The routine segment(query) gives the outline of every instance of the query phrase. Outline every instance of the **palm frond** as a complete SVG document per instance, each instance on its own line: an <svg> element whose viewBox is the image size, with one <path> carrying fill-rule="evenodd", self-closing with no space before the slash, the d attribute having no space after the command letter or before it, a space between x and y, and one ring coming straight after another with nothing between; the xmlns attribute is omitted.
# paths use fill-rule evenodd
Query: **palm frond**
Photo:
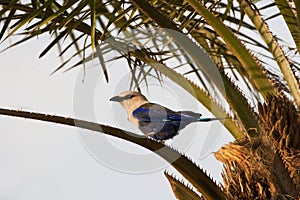
<svg viewBox="0 0 300 200"><path fill-rule="evenodd" d="M52 115L43 114L17 110L12 110L4 109L0 108L0 114L9 116L20 117L48 122L57 123L61 124L85 129L103 133L129 141L139 145L150 150L150 151L154 152L160 156L168 162L177 170L187 178L193 185L193 186L209 199L226 199L223 193L220 189L214 182L206 173L187 157L181 154L177 151L167 146L160 142L155 141L148 138L139 136L133 133L108 126L82 120ZM194 177L198 177L197 181Z"/></svg>
<svg viewBox="0 0 300 200"><path fill-rule="evenodd" d="M252 21L254 25L255 25L268 46L276 61L281 70L294 98L295 98L295 102L298 107L300 107L300 94L299 85L293 72L291 68L290 63L287 58L285 54L282 50L277 41L273 36L268 27L266 23L265 24L257 10L254 10L251 6L251 4L246 0L239 0L240 5L241 7L249 17ZM299 32L299 27L298 30Z"/></svg>
<svg viewBox="0 0 300 200"><path fill-rule="evenodd" d="M190 187L184 184L183 181L180 181L173 176L165 172L164 174L169 182L173 191L173 192L178 200L204 200L205 198L201 196L200 196L192 190L192 186L190 186Z"/></svg>

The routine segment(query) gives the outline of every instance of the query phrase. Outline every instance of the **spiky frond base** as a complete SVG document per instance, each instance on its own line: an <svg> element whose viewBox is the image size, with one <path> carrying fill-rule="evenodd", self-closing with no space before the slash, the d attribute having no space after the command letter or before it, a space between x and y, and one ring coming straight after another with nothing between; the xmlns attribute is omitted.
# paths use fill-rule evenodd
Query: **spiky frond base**
<svg viewBox="0 0 300 200"><path fill-rule="evenodd" d="M226 195L231 199L300 199L300 115L297 111L293 103L285 97L269 96L264 104L259 106L259 136L251 138L246 137L229 144L221 148L215 155L217 159L224 163L223 179L224 183L223 189Z"/></svg>

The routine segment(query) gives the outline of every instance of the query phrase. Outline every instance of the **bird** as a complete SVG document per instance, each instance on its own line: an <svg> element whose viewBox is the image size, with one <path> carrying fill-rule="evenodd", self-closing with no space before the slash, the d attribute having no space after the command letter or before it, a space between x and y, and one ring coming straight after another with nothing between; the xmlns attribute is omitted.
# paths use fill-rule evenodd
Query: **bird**
<svg viewBox="0 0 300 200"><path fill-rule="evenodd" d="M202 115L200 113L196 113L192 111L174 111L168 108L158 104L149 102L145 96L139 92L135 91L125 91L116 96L110 98L110 101L120 103L122 107L126 110L128 116L128 120L134 124L146 137L150 137L160 141L164 141L172 138L178 134L178 132L184 128L191 123L198 122L206 122L210 121L224 119L222 118L201 118Z"/></svg>

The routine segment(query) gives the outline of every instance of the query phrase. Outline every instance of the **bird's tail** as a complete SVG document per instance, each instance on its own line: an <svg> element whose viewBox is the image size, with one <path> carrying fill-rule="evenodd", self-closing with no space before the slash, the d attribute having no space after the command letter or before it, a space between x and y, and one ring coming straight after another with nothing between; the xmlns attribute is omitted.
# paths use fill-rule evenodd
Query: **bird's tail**
<svg viewBox="0 0 300 200"><path fill-rule="evenodd" d="M218 120L224 120L229 118L198 118L197 121L202 122L206 122Z"/></svg>
<svg viewBox="0 0 300 200"><path fill-rule="evenodd" d="M187 118L183 118L179 120L178 121L190 123L197 122L208 122L218 120L223 120L228 119L230 118L197 118L191 119ZM175 121L173 120L163 120L166 121Z"/></svg>

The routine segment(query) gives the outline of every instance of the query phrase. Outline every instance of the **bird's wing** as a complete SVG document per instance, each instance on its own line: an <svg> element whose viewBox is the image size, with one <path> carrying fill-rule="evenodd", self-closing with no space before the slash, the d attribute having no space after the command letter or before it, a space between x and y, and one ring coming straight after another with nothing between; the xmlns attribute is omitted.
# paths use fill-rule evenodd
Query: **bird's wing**
<svg viewBox="0 0 300 200"><path fill-rule="evenodd" d="M147 103L140 106L140 107L133 111L133 117L137 118L138 120L146 122L163 121L167 122L168 121L196 121L200 118L201 114L192 112L193 111L188 111L176 112L169 109L160 105L152 103Z"/></svg>

